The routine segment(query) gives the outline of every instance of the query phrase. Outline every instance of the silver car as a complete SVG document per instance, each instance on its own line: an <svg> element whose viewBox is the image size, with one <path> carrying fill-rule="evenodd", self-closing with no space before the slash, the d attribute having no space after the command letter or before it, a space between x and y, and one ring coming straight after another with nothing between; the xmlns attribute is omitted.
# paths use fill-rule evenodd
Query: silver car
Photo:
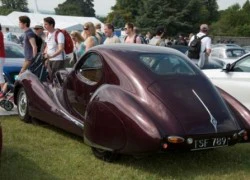
<svg viewBox="0 0 250 180"><path fill-rule="evenodd" d="M223 46L219 47L213 47L210 55L210 59L212 59L222 64L223 65L228 63L232 63L236 61L238 58L245 54L246 54L246 52L243 48L234 46Z"/></svg>

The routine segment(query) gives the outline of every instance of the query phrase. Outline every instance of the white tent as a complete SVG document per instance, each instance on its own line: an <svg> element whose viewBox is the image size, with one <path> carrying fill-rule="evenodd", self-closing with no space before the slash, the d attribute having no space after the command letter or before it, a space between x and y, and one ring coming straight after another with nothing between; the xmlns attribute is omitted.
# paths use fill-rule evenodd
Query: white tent
<svg viewBox="0 0 250 180"><path fill-rule="evenodd" d="M38 24L42 24L45 17L52 17L55 21L55 26L56 28L65 29L69 31L76 30L81 31L82 29L83 24L87 22L97 23L101 23L101 24L103 28L103 23L96 18L94 17L88 17L68 16L57 15L45 14L33 13L19 12L15 11L6 16L0 16L0 22L2 25L2 27L9 27L11 32L18 34L22 32L19 27L19 16L23 16L24 15L28 16L31 20L31 24L30 26L31 28Z"/></svg>
<svg viewBox="0 0 250 180"><path fill-rule="evenodd" d="M15 27L14 23L11 22L8 17L4 16L0 16L0 23L2 27Z"/></svg>

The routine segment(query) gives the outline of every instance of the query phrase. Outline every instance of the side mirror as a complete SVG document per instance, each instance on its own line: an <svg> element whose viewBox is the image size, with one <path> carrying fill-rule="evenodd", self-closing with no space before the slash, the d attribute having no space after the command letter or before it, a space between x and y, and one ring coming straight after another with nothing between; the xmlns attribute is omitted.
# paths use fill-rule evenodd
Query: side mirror
<svg viewBox="0 0 250 180"><path fill-rule="evenodd" d="M231 64L229 63L225 65L224 64L223 70L226 70L224 71L229 72L231 69Z"/></svg>

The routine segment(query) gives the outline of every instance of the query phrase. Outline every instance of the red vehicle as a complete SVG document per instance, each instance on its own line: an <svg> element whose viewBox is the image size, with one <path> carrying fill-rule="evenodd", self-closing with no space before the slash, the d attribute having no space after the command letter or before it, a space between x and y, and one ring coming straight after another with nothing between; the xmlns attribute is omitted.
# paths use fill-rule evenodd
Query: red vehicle
<svg viewBox="0 0 250 180"><path fill-rule="evenodd" d="M0 124L0 155L1 157L2 147L2 133L1 122Z"/></svg>
<svg viewBox="0 0 250 180"><path fill-rule="evenodd" d="M61 70L57 72L52 82L40 82L36 76L28 71L22 74L15 84L14 97L20 118L28 123L33 117L75 134L83 137L84 142L92 147L95 156L108 161L114 160L120 154L139 155L176 149L201 150L233 145L239 142L247 142L250 128L250 114L248 110L233 98L221 90L222 96L203 73L182 53L173 49L162 47L155 47L143 45L134 45L116 44L97 46L91 49L76 63L72 69Z"/></svg>

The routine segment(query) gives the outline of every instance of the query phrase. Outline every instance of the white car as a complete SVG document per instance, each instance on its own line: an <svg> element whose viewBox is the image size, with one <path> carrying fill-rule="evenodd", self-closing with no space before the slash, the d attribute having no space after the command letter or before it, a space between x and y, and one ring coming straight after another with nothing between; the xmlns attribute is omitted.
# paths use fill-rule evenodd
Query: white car
<svg viewBox="0 0 250 180"><path fill-rule="evenodd" d="M202 70L211 81L217 86L227 92L233 96L249 109L250 109L250 53L248 53L235 62L231 64L227 64L223 69Z"/></svg>
<svg viewBox="0 0 250 180"><path fill-rule="evenodd" d="M236 61L239 58L245 54L246 54L245 50L243 48L235 46L220 46L216 47L213 47L210 55L210 59L212 59L222 64L223 65L228 63L232 63Z"/></svg>

